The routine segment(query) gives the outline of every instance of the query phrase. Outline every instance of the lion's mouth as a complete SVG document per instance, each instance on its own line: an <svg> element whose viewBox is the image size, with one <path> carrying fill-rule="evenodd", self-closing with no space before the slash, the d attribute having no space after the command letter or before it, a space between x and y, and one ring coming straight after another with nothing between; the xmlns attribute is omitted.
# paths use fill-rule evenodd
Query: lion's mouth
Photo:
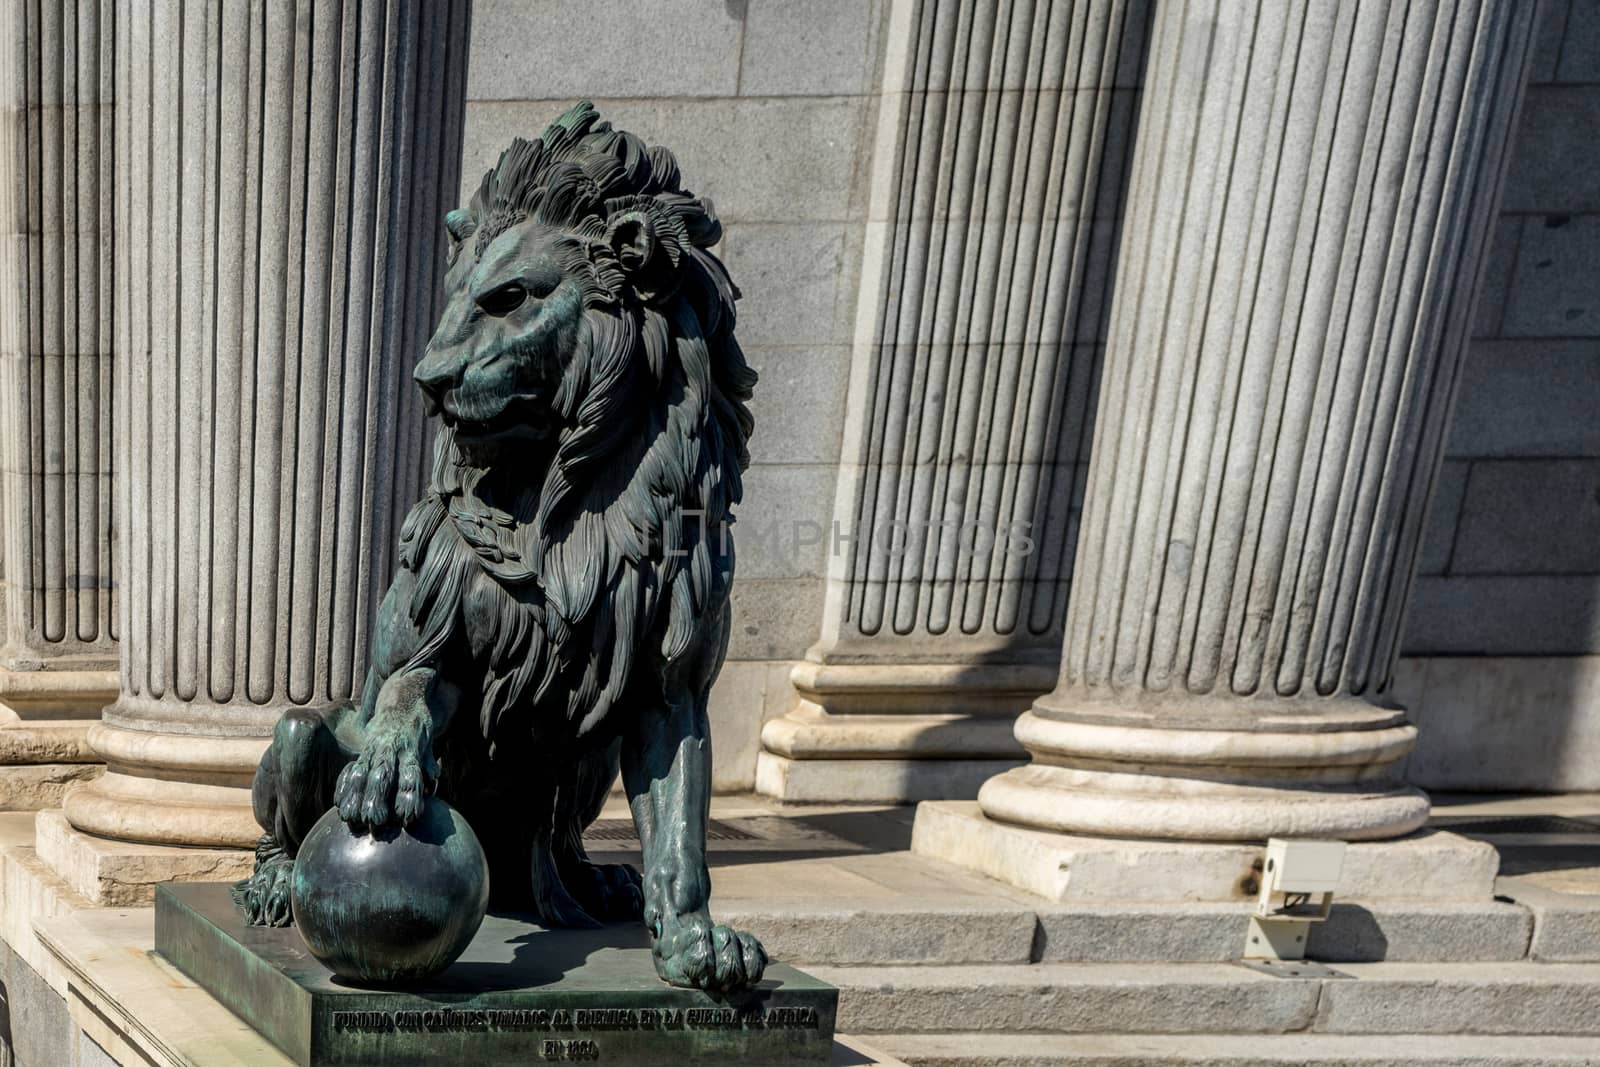
<svg viewBox="0 0 1600 1067"><path fill-rule="evenodd" d="M441 407L440 416L445 425L454 429L457 439L474 444L515 438L539 440L549 436L553 427L551 412L547 403L538 395L519 395L511 398L495 413L486 417L465 418L448 396Z"/></svg>

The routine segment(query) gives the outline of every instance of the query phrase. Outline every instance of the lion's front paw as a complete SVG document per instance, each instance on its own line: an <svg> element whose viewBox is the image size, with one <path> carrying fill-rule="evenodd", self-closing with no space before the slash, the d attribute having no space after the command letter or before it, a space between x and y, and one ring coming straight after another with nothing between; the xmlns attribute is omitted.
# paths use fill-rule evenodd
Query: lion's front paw
<svg viewBox="0 0 1600 1067"><path fill-rule="evenodd" d="M768 959L765 949L754 936L725 925L713 925L708 916L701 914L666 923L654 946L654 960L659 977L673 986L703 989L712 992L737 992L760 982Z"/></svg>
<svg viewBox="0 0 1600 1067"><path fill-rule="evenodd" d="M430 726L424 715L372 723L357 758L340 772L335 791L335 804L342 819L353 826L375 829L393 825L407 826L418 818L438 773L431 749Z"/></svg>
<svg viewBox="0 0 1600 1067"><path fill-rule="evenodd" d="M248 925L284 927L292 925L291 890L294 862L286 858L278 858L260 866L250 877L236 884L233 890L234 900L244 913Z"/></svg>

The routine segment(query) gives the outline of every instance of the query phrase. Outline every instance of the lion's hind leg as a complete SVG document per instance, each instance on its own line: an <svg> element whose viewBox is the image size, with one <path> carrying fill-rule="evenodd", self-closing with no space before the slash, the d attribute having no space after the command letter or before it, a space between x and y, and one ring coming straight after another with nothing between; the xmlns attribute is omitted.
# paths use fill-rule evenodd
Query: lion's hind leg
<svg viewBox="0 0 1600 1067"><path fill-rule="evenodd" d="M294 861L284 853L271 833L263 835L257 845L254 872L247 878L233 885L231 892L235 904L244 914L247 924L276 927L288 926L292 924L291 889Z"/></svg>
<svg viewBox="0 0 1600 1067"><path fill-rule="evenodd" d="M622 863L597 863L590 860L580 842L555 854L561 882L573 899L592 917L602 922L618 922L639 921L643 918L643 885L641 873L633 865Z"/></svg>
<svg viewBox="0 0 1600 1067"><path fill-rule="evenodd" d="M591 862L582 843L583 830L599 816L620 767L620 742L582 755L562 791L554 814L549 853L541 855L536 847L535 868L536 898L542 897L538 884L541 866L550 880L559 885L559 895L568 898L593 923L636 921L643 917L642 879L636 868L626 864L606 864Z"/></svg>
<svg viewBox="0 0 1600 1067"><path fill-rule="evenodd" d="M533 908L542 926L585 929L601 927L601 919L590 913L569 889L556 858L550 835L546 833L539 836L534 843L531 857Z"/></svg>
<svg viewBox="0 0 1600 1067"><path fill-rule="evenodd" d="M631 864L596 863L590 860L582 843L582 833L600 814L619 773L621 744L620 739L604 749L594 751L578 761L573 787L569 792L575 802L571 810L560 814L566 815L565 848L557 850L557 859L564 880L573 894L593 916L607 922L640 921L643 916L642 876Z"/></svg>
<svg viewBox="0 0 1600 1067"><path fill-rule="evenodd" d="M353 706L347 703L311 708L292 708L284 713L275 727L273 741L262 757L252 788L253 813L265 832L257 845L253 875L233 886L232 897L250 925L285 926L292 924L290 895L294 858L310 829L332 807L333 789L340 771L353 755L341 745L334 731Z"/></svg>

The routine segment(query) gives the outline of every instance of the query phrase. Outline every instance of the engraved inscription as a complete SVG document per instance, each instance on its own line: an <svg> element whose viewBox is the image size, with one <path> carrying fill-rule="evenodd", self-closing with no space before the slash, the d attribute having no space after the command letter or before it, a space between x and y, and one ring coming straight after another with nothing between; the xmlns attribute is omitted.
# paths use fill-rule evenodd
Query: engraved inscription
<svg viewBox="0 0 1600 1067"><path fill-rule="evenodd" d="M600 1059L600 1052L598 1044L594 1040L578 1039L567 1040L552 1039L543 1041L541 1048L541 1055L545 1060L560 1061L594 1061Z"/></svg>
<svg viewBox="0 0 1600 1067"><path fill-rule="evenodd" d="M412 1010L392 1011L366 1010L342 1010L331 1013L335 1031L375 1033L395 1032L416 1033L505 1032L547 1031L579 1034L622 1031L689 1030L763 1030L818 1029L820 1022L816 1009L806 1006L744 1009L725 1007L678 1009L633 1008ZM598 1057L598 1047L591 1056L581 1047L585 1042L552 1040L544 1044L547 1059L593 1059ZM551 1054L560 1045L560 1055Z"/></svg>

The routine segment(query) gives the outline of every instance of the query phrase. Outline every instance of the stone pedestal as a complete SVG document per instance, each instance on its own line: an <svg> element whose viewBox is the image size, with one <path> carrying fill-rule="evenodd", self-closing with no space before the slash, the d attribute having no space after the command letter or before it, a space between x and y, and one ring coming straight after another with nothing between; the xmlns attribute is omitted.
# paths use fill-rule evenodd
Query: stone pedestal
<svg viewBox="0 0 1600 1067"><path fill-rule="evenodd" d="M0 811L57 807L68 786L100 774L97 758L86 742L86 730L116 693L116 574L111 545L113 511L111 230L113 189L111 1L65 0L50 4L8 3L0 7L0 157L6 164L0 187L0 547L4 554L3 633L0 637Z"/></svg>
<svg viewBox="0 0 1600 1067"><path fill-rule="evenodd" d="M1087 410L1104 334L1104 279L1112 259L1149 8L1146 0L1107 0L1049 5L969 0L898 0L891 12L853 360L821 640L794 673L795 705L763 730L757 789L785 799L902 801L973 794L981 780L1025 756L1008 724L1054 681L1087 432Z"/></svg>
<svg viewBox="0 0 1600 1067"><path fill-rule="evenodd" d="M1250 7L1224 2L1157 6L1059 681L1015 726L1033 762L985 783L978 800L988 819L1062 833L1255 842L1271 835L1377 839L1407 834L1427 818L1427 797L1399 781L1398 769L1416 734L1389 692L1397 645L1514 117L1525 78L1533 5L1487 0L1422 5L1399 0L1358 6L1297 2Z"/></svg>
<svg viewBox="0 0 1600 1067"><path fill-rule="evenodd" d="M469 15L467 0L359 5L317 1L295 5L159 1L116 7L118 181L117 408L128 464L119 474L122 657L120 693L89 737L108 773L66 798L65 813L75 831L164 846L249 848L260 834L250 812L249 781L274 723L286 707L352 698L363 684L371 620L391 573L400 520L420 491L426 459L423 412L409 372L432 330L443 258L442 218L457 196Z"/></svg>
<svg viewBox="0 0 1600 1067"><path fill-rule="evenodd" d="M436 976L400 989L365 988L339 980L307 953L296 929L245 926L224 884L161 886L155 902L155 950L267 1037L301 1067L449 1062L508 1063L599 1061L646 1067L713 1062L823 1066L831 1063L838 990L781 963L772 963L758 987L731 995L670 987L656 978L646 931L637 923L592 930L547 930L513 915L489 915L461 958Z"/></svg>

